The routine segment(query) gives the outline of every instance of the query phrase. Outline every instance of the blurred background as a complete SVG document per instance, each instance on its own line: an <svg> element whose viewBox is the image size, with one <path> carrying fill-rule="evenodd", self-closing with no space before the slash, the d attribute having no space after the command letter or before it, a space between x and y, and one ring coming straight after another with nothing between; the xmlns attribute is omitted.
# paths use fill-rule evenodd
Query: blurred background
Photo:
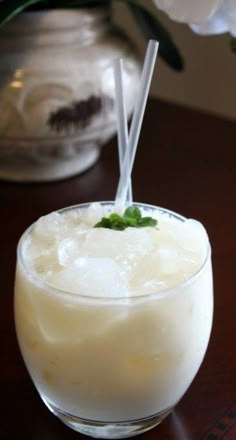
<svg viewBox="0 0 236 440"><path fill-rule="evenodd" d="M171 33L175 42L180 50L185 62L185 71L179 73L174 71L165 65L159 57L152 85L152 95L161 98L187 106L205 111L232 119L236 119L236 96L235 89L236 67L236 55L230 50L229 43L230 38L229 34L224 34L217 36L202 36L195 34L189 29L187 25L173 22L164 14L158 11L158 16L165 26ZM135 42L144 54L145 44L141 33L126 7L120 4L114 6L115 12L115 21L125 28ZM157 11L154 4L150 3L152 10L156 13ZM146 4L144 0L140 3Z"/></svg>
<svg viewBox="0 0 236 440"><path fill-rule="evenodd" d="M121 1L100 0L99 4L93 0L91 9L80 2L76 6L72 0L47 0L43 1L27 0L27 5L35 3L29 14L21 14L1 28L0 59L0 178L18 181L46 181L57 180L81 173L93 165L99 158L101 149L116 132L115 96L112 63L115 58L124 58L124 85L126 97L127 113L131 115L135 102L140 76L140 66L136 46L142 63L148 38L160 38L161 44L150 95L164 100L232 120L236 120L236 95L234 88L236 65L236 54L230 47L231 37L229 33L219 35L203 36L196 34L185 24L174 22L156 8L152 0L140 0L136 3L127 4ZM184 71L174 70L162 61L162 56L177 69L181 67L181 61L168 36L147 11L145 6L169 32L185 63ZM12 9L12 5L25 4L26 0L18 0L12 3L7 0L0 0L0 16ZM189 3L197 14L207 3ZM125 36L111 25L109 20L125 31ZM236 36L234 42L236 48Z"/></svg>

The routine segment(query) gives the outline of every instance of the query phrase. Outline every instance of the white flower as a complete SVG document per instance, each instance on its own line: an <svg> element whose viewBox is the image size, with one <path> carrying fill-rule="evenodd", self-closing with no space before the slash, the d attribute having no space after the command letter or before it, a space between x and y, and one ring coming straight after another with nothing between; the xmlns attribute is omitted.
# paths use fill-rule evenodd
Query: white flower
<svg viewBox="0 0 236 440"><path fill-rule="evenodd" d="M236 0L153 0L156 6L168 14L170 18L176 21L188 23L192 29L194 31L201 34L217 34L225 32L229 32L236 36Z"/></svg>

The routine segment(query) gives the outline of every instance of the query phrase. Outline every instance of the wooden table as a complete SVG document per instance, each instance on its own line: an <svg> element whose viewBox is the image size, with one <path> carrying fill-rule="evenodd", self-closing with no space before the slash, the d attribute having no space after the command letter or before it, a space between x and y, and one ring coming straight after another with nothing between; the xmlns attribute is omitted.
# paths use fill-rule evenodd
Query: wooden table
<svg viewBox="0 0 236 440"><path fill-rule="evenodd" d="M152 439L166 439L183 440L187 439L230 440L236 439L236 285L235 281L236 265L236 123L166 103L150 100L147 109L133 174L134 200L155 204L172 209L186 216L196 218L205 223L212 244L215 291L215 308L213 329L207 354L196 378L174 412L158 427L142 436L145 440ZM13 316L13 291L16 244L23 230L41 215L62 207L88 201L113 199L118 179L116 141L112 140L103 150L101 158L93 168L80 176L59 182L44 184L23 184L0 182L1 222L0 284L1 288L0 321L1 349L0 374L1 394L0 439L61 440L77 439L82 436L69 429L48 411L39 398L24 366L16 341Z"/></svg>

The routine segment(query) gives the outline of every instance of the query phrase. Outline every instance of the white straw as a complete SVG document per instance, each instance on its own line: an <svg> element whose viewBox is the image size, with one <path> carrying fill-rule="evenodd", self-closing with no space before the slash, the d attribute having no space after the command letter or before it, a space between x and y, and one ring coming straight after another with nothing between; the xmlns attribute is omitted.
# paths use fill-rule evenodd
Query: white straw
<svg viewBox="0 0 236 440"><path fill-rule="evenodd" d="M116 59L114 62L114 68L115 90L115 97L116 107L117 123L118 141L119 161L120 175L122 171L122 167L128 145L128 132L127 115L124 94L123 68L123 59ZM130 205L132 202L132 187L131 180L130 178L128 188L127 201Z"/></svg>
<svg viewBox="0 0 236 440"><path fill-rule="evenodd" d="M129 183L133 165L137 147L142 124L145 109L149 91L157 54L159 43L153 40L150 40L148 45L141 77L140 88L140 92L138 96L131 125L128 146L126 150L125 157L116 195L116 203L120 203L122 207L125 203L125 201Z"/></svg>

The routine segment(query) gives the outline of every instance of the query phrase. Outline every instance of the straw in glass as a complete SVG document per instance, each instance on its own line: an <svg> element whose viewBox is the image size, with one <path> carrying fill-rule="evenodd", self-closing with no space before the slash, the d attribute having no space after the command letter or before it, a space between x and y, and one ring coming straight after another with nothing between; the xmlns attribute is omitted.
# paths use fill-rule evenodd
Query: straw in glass
<svg viewBox="0 0 236 440"><path fill-rule="evenodd" d="M135 107L130 130L129 138L119 182L116 195L115 203L124 206L133 165L137 148L140 133L145 109L149 91L157 54L159 43L154 40L149 40L148 47L146 53L144 64L141 76L140 89Z"/></svg>
<svg viewBox="0 0 236 440"><path fill-rule="evenodd" d="M126 150L128 146L128 130L127 115L124 94L124 85L123 76L124 78L123 69L123 59L116 59L114 62L114 68L115 90L116 116L117 116L117 125L118 143L119 161L120 175L121 173L122 167L125 156ZM128 192L126 196L127 203L130 204L132 203L132 184L130 178L128 188Z"/></svg>

